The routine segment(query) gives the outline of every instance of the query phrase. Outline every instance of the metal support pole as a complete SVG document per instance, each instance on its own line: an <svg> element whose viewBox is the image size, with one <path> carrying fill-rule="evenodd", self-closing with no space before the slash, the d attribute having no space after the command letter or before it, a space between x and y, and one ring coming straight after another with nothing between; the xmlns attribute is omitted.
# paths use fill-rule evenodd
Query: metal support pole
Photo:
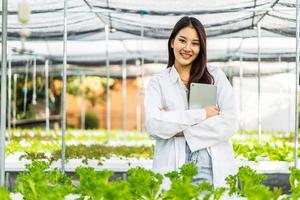
<svg viewBox="0 0 300 200"><path fill-rule="evenodd" d="M6 121L6 78L7 58L7 0L2 0L2 55L1 76L1 123L0 121L1 127L1 139L0 152L1 156L0 157L0 186L4 186L5 182L5 141Z"/></svg>
<svg viewBox="0 0 300 200"><path fill-rule="evenodd" d="M142 111L143 106L142 97L144 93L144 57L143 50L144 34L144 30L143 17L143 13L141 16L141 78L140 95L139 93L140 97L139 96L140 100L140 108L141 106L140 113L141 111L140 116L140 125L141 133L143 133L143 114L142 116L143 110Z"/></svg>
<svg viewBox="0 0 300 200"><path fill-rule="evenodd" d="M126 80L127 76L126 65L126 58L123 58L122 69L122 122L123 136L125 142L126 136Z"/></svg>
<svg viewBox="0 0 300 200"><path fill-rule="evenodd" d="M14 74L13 79L14 77L14 82L13 91L14 95L13 108L13 127L15 130L16 126L16 108L17 92L17 82L18 74Z"/></svg>
<svg viewBox="0 0 300 200"><path fill-rule="evenodd" d="M27 99L28 89L27 87L28 77L29 61L30 60L26 59L25 73L24 88L25 88L24 92L24 96L23 109L23 113L24 117L26 115L27 103Z"/></svg>
<svg viewBox="0 0 300 200"><path fill-rule="evenodd" d="M36 105L37 101L36 103L36 96L37 98L36 93L36 57L34 54L33 61L33 70L32 83L33 81L32 85L33 89L32 102L33 105Z"/></svg>
<svg viewBox="0 0 300 200"><path fill-rule="evenodd" d="M66 122L66 94L67 74L67 0L64 0L64 34L63 53L63 88L62 95L62 107L61 111L62 119L61 125L62 137L62 142L61 161L61 170L64 174L65 170L65 142Z"/></svg>
<svg viewBox="0 0 300 200"><path fill-rule="evenodd" d="M84 93L82 88L80 91L80 97L81 95L80 100L81 98L80 103L81 104L80 106L81 116L80 114L81 118L81 130L84 130L85 128L85 108ZM82 85L84 78L85 80L85 76L83 75L82 75L80 77L80 82Z"/></svg>
<svg viewBox="0 0 300 200"><path fill-rule="evenodd" d="M50 124L49 115L49 71L48 60L46 60L45 63L45 112L46 128L46 132L48 136L49 134L49 128Z"/></svg>
<svg viewBox="0 0 300 200"><path fill-rule="evenodd" d="M296 84L295 89L295 128L294 147L294 163L295 167L298 167L298 128L298 114L299 116L298 109L298 95L299 77L299 0L296 0L296 57L295 76L295 80Z"/></svg>
<svg viewBox="0 0 300 200"><path fill-rule="evenodd" d="M138 133L142 133L143 130L142 125L142 98L144 86L143 79L144 73L143 68L144 64L143 47L144 32L143 19L143 14L141 14L141 21L140 44L140 54L141 62L139 68L140 66L140 74L139 79L140 77L140 82L138 87L137 98L137 129Z"/></svg>
<svg viewBox="0 0 300 200"><path fill-rule="evenodd" d="M264 7L266 6L262 7L263 6L259 7L245 8L240 8L232 9L229 13L235 14L236 13L245 13L262 12L272 12L277 11L290 12L294 11L294 8L290 7ZM68 12L71 13L99 13L103 14L103 9L101 8L95 8L89 9L91 8L84 8L82 6L80 10L78 9L71 11ZM110 13L114 13L112 14L123 12L121 11L115 10L112 10L108 11L104 11L108 14L107 15Z"/></svg>
<svg viewBox="0 0 300 200"><path fill-rule="evenodd" d="M110 66L109 59L108 43L109 41L109 30L110 28L108 24L106 24L105 27L105 39L106 49L105 53L106 57L106 120L106 126L107 140L109 139L111 128L111 109L110 92L110 84L109 86L110 77L109 64Z"/></svg>
<svg viewBox="0 0 300 200"><path fill-rule="evenodd" d="M257 50L258 54L258 75L257 73L258 79L258 139L260 145L261 143L261 111L261 78L260 74L261 62L261 51L260 47L261 31L261 27L259 22L257 25L257 32L258 46Z"/></svg>
<svg viewBox="0 0 300 200"><path fill-rule="evenodd" d="M140 128L141 130L140 125L140 112L141 114L140 109L140 87L139 80L139 76L137 73L136 78L137 83L136 94L136 123L137 133L141 133ZM135 65L137 66L135 67L141 68L141 64L140 59L137 59Z"/></svg>
<svg viewBox="0 0 300 200"><path fill-rule="evenodd" d="M8 100L7 105L8 109L7 107L8 115L7 117L8 123L7 122L8 128L8 140L10 140L11 136L11 96L12 98L11 89L11 81L12 77L11 64L12 62L11 57L12 59L11 53L9 53L8 66Z"/></svg>
<svg viewBox="0 0 300 200"><path fill-rule="evenodd" d="M242 88L243 84L242 86L243 76L243 56L241 52L240 57L240 63L239 80L239 86L240 90L239 95L240 93L239 97L240 101L239 104L240 102L239 108L240 106L240 111L239 128L240 132L243 131L243 116L244 118L243 113L243 92L242 94L243 90Z"/></svg>

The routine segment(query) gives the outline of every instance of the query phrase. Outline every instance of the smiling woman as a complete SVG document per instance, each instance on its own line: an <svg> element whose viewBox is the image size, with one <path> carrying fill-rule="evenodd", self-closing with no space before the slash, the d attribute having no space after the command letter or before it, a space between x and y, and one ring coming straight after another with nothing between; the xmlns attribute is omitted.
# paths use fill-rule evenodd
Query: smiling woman
<svg viewBox="0 0 300 200"><path fill-rule="evenodd" d="M206 35L204 27L199 20L193 17L182 17L175 25L169 38L168 45L169 60L167 68L160 73L151 78L147 86L145 92L145 103L146 125L148 134L156 140L153 170L163 173L174 170L178 170L184 163L191 162L197 164L198 175L194 177L194 182L196 182L204 180L214 184L216 187L225 185L225 177L231 174L235 173L233 150L230 139L235 130L235 99L232 88L224 73L220 68L216 67L207 66ZM188 100L190 85L192 83L214 84L217 88L217 105L212 105L199 109L188 109Z"/></svg>
<svg viewBox="0 0 300 200"><path fill-rule="evenodd" d="M187 26L179 31L179 32L174 39L171 40L171 46L173 49L174 54L176 58L175 62L175 66L177 70L177 71L185 69L187 71L191 68L192 64L192 63L196 58L198 55L200 51L199 41L197 31L192 27ZM188 77L183 77L184 79L182 80L188 80L189 73L185 75Z"/></svg>

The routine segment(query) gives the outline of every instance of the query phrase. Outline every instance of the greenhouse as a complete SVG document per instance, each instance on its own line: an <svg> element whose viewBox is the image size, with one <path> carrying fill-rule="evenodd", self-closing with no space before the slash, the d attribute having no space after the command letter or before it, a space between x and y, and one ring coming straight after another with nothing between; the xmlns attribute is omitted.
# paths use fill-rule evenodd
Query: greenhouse
<svg viewBox="0 0 300 200"><path fill-rule="evenodd" d="M1 0L1 59L0 200L33 200L72 199L110 200L114 199L137 200L155 200L240 199L267 200L300 199L299 136L299 23L300 9L298 0L229 0L197 1L167 0L163 1L151 0L144 1L130 0ZM215 102L192 109L193 85L205 86L205 92L196 95L202 98L213 96ZM189 23L178 29L184 19L190 19ZM206 175L202 170L206 167L210 170ZM211 88L204 82L216 86Z"/></svg>

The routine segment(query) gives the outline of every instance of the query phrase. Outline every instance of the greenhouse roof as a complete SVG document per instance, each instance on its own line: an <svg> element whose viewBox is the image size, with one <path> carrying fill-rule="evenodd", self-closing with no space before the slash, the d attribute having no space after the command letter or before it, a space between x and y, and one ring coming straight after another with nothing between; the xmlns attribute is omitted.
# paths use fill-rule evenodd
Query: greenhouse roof
<svg viewBox="0 0 300 200"><path fill-rule="evenodd" d="M109 37L112 39L129 39L140 37L142 26L144 31L144 36L149 38L166 39L169 35L172 28L176 21L181 17L185 15L193 16L201 20L206 28L208 37L243 37L241 38L253 37L257 35L255 28L259 22L262 30L262 36L275 36L294 37L296 28L295 9L295 1L289 0L256 0L252 1L246 0L216 0L206 1L192 0L188 1L176 0L166 0L162 1L152 0L143 1L129 0L68 0L68 40L101 40L105 38L104 29L105 25L109 24L112 32ZM26 26L31 30L30 40L62 40L63 36L64 20L64 1L60 0L28 0L31 6L31 19ZM22 26L18 20L17 6L19 1L8 1L8 36L9 40L18 39L20 30Z"/></svg>
<svg viewBox="0 0 300 200"><path fill-rule="evenodd" d="M166 0L162 1L152 0L143 1L131 0L68 0L67 26L68 34L67 60L69 64L95 66L104 65L106 61L106 50L111 64L121 64L124 59L134 64L136 59L144 58L146 62L167 62L167 39L174 24L184 15L194 16L200 20L206 28L208 39L208 61L219 61L238 60L242 57L245 61L257 61L257 26L259 22L261 29L261 60L266 61L295 61L295 54L296 6L294 1L288 0L229 0L225 1L217 0L206 1L192 0L188 1L176 0ZM25 44L25 48L31 51L34 55L38 55L41 61L47 58L56 63L62 63L63 59L64 7L64 0L27 0L31 8L31 15L29 23L25 25L31 33ZM13 49L20 49L20 31L23 26L18 19L18 1L8 1L8 54L13 61L13 65L18 65L18 61L27 59L14 53ZM105 25L110 25L109 42L106 49L105 34Z"/></svg>

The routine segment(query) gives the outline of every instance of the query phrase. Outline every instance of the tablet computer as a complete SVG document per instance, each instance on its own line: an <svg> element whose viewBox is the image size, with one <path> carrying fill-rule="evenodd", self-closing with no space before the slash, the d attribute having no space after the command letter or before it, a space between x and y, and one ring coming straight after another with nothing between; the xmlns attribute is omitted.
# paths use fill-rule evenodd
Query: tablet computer
<svg viewBox="0 0 300 200"><path fill-rule="evenodd" d="M217 105L217 86L211 84L195 83L191 83L190 87L189 100L189 109L200 109L206 107L206 106Z"/></svg>

